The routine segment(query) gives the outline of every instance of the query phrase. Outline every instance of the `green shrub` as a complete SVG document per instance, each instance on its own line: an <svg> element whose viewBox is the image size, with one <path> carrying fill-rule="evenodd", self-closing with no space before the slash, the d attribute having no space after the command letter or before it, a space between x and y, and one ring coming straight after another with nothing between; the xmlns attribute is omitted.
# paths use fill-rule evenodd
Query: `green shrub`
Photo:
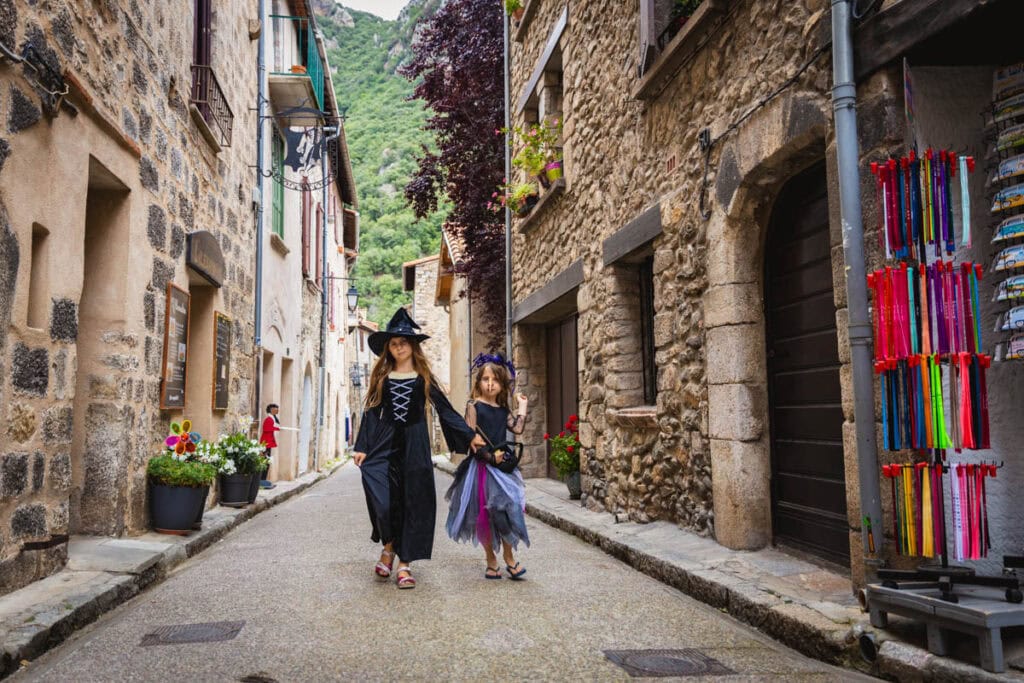
<svg viewBox="0 0 1024 683"><path fill-rule="evenodd" d="M180 461L171 455L160 455L152 458L147 465L147 475L152 483L170 486L202 487L211 485L217 474L217 469L212 465L199 462Z"/></svg>

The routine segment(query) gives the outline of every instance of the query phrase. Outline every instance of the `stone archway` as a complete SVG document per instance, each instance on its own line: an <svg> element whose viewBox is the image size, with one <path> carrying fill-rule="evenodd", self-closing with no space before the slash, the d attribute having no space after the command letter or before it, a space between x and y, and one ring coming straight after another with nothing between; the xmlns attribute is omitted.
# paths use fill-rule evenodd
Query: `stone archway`
<svg viewBox="0 0 1024 683"><path fill-rule="evenodd" d="M825 156L830 119L827 100L811 94L792 93L780 96L746 122L720 152L716 182L711 192L716 208L708 223L708 288L704 296L708 397L708 433L710 438L716 539L723 545L737 549L757 549L772 541L771 510L771 478L763 294L764 246L771 209L779 190L787 179Z"/></svg>

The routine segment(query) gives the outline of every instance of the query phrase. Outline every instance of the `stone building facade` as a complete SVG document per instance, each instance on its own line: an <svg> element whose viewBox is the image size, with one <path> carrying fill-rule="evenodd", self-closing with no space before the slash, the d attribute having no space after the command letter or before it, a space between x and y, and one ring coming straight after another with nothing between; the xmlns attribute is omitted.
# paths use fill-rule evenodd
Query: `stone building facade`
<svg viewBox="0 0 1024 683"><path fill-rule="evenodd" d="M541 434L558 429L571 413L579 413L584 504L638 521L670 520L733 548L752 549L775 543L847 568L858 582L864 572L844 262L831 105L830 6L824 1L705 0L681 28L672 29L661 3L643 0L621 3L575 3L529 0L523 20L510 24L512 124L561 119L565 174L526 217L513 220L513 308L515 361L526 376L536 419L528 427L528 476L551 475ZM861 164L905 147L901 57L938 61L935 36L987 3L954 2L933 25L915 24L925 2L884 2L856 28ZM878 263L873 177L861 174L869 265ZM992 63L1006 62L1007 55L992 55ZM901 33L883 36L895 24Z"/></svg>
<svg viewBox="0 0 1024 683"><path fill-rule="evenodd" d="M69 533L122 534L147 527L145 464L167 434L167 422L187 415L205 436L252 413L253 218L251 200L255 121L250 107L256 96L256 1L223 3L201 17L195 12L209 3L186 3L173 11L162 3L6 2L0 3L0 41L24 63L0 62L0 117L4 122L0 176L0 266L0 397L5 429L0 466L0 593L11 590L62 567ZM182 407L162 411L165 317L170 285L189 295L191 317ZM230 401L225 411L211 408L214 311L231 317ZM196 21L207 22L203 47L194 43Z"/></svg>

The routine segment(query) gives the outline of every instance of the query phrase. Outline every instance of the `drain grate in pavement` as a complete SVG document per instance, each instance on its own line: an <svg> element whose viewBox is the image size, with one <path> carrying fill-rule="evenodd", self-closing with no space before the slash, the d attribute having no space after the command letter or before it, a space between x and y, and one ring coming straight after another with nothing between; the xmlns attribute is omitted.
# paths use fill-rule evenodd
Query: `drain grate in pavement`
<svg viewBox="0 0 1024 683"><path fill-rule="evenodd" d="M143 636L140 646L168 645L211 642L231 640L236 637L244 625L246 621L226 621L194 624L173 625L161 627Z"/></svg>
<svg viewBox="0 0 1024 683"><path fill-rule="evenodd" d="M650 650L609 650L603 651L608 660L622 668L632 677L658 677L714 675L729 675L737 673L696 649L652 649Z"/></svg>

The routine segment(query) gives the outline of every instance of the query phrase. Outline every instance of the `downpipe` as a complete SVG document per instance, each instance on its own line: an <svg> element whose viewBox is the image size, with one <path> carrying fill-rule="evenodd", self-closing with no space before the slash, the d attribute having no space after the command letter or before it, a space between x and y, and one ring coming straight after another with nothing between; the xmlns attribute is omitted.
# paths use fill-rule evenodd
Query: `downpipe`
<svg viewBox="0 0 1024 683"><path fill-rule="evenodd" d="M877 447L875 432L874 385L871 320L868 306L862 213L860 199L859 159L856 110L856 85L854 79L850 0L832 0L833 84L832 94L838 165L838 178L848 306L848 333L851 349L855 421L863 550L866 572L872 572L879 562L884 541Z"/></svg>
<svg viewBox="0 0 1024 683"><path fill-rule="evenodd" d="M256 424L260 424L260 408L262 400L262 378L263 368L262 337L262 290L263 268L263 223L264 217L263 202L264 168L265 164L263 126L264 109L266 100L265 67L266 15L265 0L259 0L258 5L259 19L261 27L257 48L257 69L258 81L256 137L257 158L256 162L257 180L253 199L256 206L255 225L255 286L254 309L254 352L255 356L254 391L255 406L253 410Z"/></svg>

